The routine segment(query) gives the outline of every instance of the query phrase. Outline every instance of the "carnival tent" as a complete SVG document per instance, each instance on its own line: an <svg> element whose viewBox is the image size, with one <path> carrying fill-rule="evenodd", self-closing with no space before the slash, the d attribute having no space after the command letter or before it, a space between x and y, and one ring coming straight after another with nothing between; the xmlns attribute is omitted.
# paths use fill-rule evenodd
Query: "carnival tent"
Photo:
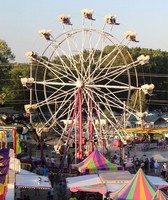
<svg viewBox="0 0 168 200"><path fill-rule="evenodd" d="M72 192L82 191L89 192L98 192L102 194L106 192L111 192L109 197L115 197L122 189L125 186L132 181L133 177L137 175L133 175L128 171L98 171L98 173L94 174L84 175L73 177L68 177L66 178L67 186ZM157 187L160 188L168 187L168 183L160 177L152 176L146 176L149 181L149 185L151 183ZM144 181L143 179L140 181Z"/></svg>
<svg viewBox="0 0 168 200"><path fill-rule="evenodd" d="M162 191L158 189L155 194L153 198L151 199L154 200L168 200L168 196Z"/></svg>
<svg viewBox="0 0 168 200"><path fill-rule="evenodd" d="M72 192L82 191L89 192L98 192L102 194L104 194L108 192L113 192L118 190L125 186L132 178L132 175L127 171L98 171L98 173L94 174L85 175L74 177L70 177L66 178L67 186Z"/></svg>
<svg viewBox="0 0 168 200"><path fill-rule="evenodd" d="M93 185L81 186L74 188L69 189L73 192L83 191L84 192L91 192L103 194L106 194L108 191L105 185L103 184L97 184Z"/></svg>
<svg viewBox="0 0 168 200"><path fill-rule="evenodd" d="M107 190L105 186L102 182L98 175L96 174L92 174L90 175L86 175L74 177L70 177L66 178L67 186L72 192L82 191L89 192L98 192L102 194L108 193L107 192Z"/></svg>
<svg viewBox="0 0 168 200"><path fill-rule="evenodd" d="M100 170L124 170L124 168L123 167L112 163L105 158L98 150L94 150L86 159L81 162L77 164L72 164L71 167L78 170L80 173L84 174L88 174L97 173L99 169Z"/></svg>
<svg viewBox="0 0 168 200"><path fill-rule="evenodd" d="M69 188L71 188L81 186L93 185L97 184L101 184L102 182L97 174L93 174L89 175L85 175L81 176L71 177L66 178L67 186Z"/></svg>
<svg viewBox="0 0 168 200"><path fill-rule="evenodd" d="M155 194L156 190L157 190L156 186L155 186L149 181L141 168L140 168L136 174L130 182L131 183L126 184L126 186L119 191L115 198L115 200L147 200L151 200Z"/></svg>

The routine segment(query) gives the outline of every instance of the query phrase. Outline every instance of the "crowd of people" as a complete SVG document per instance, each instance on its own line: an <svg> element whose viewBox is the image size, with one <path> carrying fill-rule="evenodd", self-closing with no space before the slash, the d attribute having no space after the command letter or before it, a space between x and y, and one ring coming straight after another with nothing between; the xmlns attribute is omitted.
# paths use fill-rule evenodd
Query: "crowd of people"
<svg viewBox="0 0 168 200"><path fill-rule="evenodd" d="M50 156L46 154L45 157L44 161L37 165L33 170L33 172L38 174L39 175L49 176L48 177L51 183L51 189L49 190L48 191L46 199L49 200L57 199L58 200L74 200L79 199L79 197L77 193L71 193L67 188L65 177L60 176L59 173L55 173L53 169L59 168L61 163L62 163L68 170L71 163L72 165L73 160L73 156L74 156L72 152L71 153L69 152L65 157L61 154L57 155L51 153L51 156ZM123 157L122 151L118 149L115 151L111 152L110 156L106 155L106 158L111 161L111 162L116 164L121 165L127 170L131 171L133 169L133 173L136 173L141 167L146 174L159 176L163 178L167 181L168 181L168 167L167 163L161 163L157 160L152 157L147 157L149 156L144 155L140 157L133 157L132 154L131 150L127 149L125 149L125 153ZM130 161L130 165L126 165L129 163Z"/></svg>
<svg viewBox="0 0 168 200"><path fill-rule="evenodd" d="M152 157L150 158L149 159L146 155L140 158L136 157L136 158L130 156L129 150L126 154L125 152L125 157L123 158L115 151L112 157L111 158L111 162L113 163L122 165L125 169L130 171L134 173L135 173L140 169L138 168L142 168L145 173L148 174L162 177L163 178L167 181L168 181L168 163L162 163ZM129 164L127 163L130 162Z"/></svg>

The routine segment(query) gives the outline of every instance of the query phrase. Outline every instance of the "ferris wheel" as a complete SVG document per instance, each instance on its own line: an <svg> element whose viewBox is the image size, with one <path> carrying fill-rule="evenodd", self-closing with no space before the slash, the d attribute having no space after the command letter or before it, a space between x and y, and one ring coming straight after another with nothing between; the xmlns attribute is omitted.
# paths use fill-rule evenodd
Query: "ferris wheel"
<svg viewBox="0 0 168 200"><path fill-rule="evenodd" d="M119 25L115 16L110 14L105 16L103 26L101 30L94 29L94 24L97 20L93 18L93 10L82 9L82 28L74 28L70 16L63 14L58 17L62 28L62 34L56 37L53 36L51 30L43 29L39 31L41 36L46 40L47 45L41 56L33 51L26 53L32 62L32 68L31 77L22 79L25 85L31 85L35 92L36 102L25 106L29 112L35 109L39 109L45 121L44 125L39 131L46 127L50 130L52 129L58 135L59 139L58 143L64 138L66 147L73 141L77 146L78 157L82 159L83 145L87 143L90 153L93 150L95 137L99 144L109 135L116 134L122 139L121 130L124 130L124 118L122 114L121 117L116 116L116 113L128 113L129 115L136 112L134 108L137 98L131 99L132 94L136 91L143 91L147 94L153 90L154 86L147 84L139 87L138 82L138 78L136 68L148 62L149 56L142 55L134 61L129 53L128 46L130 42L138 42L136 39L136 32L131 31L127 31L123 39L119 40L112 35L112 30Z"/></svg>

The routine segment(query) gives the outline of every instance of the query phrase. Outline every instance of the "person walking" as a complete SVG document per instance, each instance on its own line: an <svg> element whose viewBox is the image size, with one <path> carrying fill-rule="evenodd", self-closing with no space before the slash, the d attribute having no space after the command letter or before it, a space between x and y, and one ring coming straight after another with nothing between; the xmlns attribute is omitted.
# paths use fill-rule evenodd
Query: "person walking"
<svg viewBox="0 0 168 200"><path fill-rule="evenodd" d="M70 166L71 163L72 165L72 158L70 153L68 153L67 156L67 160L68 170Z"/></svg>
<svg viewBox="0 0 168 200"><path fill-rule="evenodd" d="M54 157L52 156L50 159L51 163L51 167L54 168L55 166L56 161Z"/></svg>
<svg viewBox="0 0 168 200"><path fill-rule="evenodd" d="M157 176L159 173L159 168L160 166L157 160L155 160L154 167L154 172Z"/></svg>
<svg viewBox="0 0 168 200"><path fill-rule="evenodd" d="M57 184L55 188L56 188L57 199L60 200L65 200L66 196L66 191L65 186L63 181L62 181L58 184Z"/></svg>
<svg viewBox="0 0 168 200"><path fill-rule="evenodd" d="M140 160L137 158L136 157L135 163L135 167L136 171L138 171L140 167Z"/></svg>
<svg viewBox="0 0 168 200"><path fill-rule="evenodd" d="M150 172L153 172L154 170L154 165L155 161L153 157L151 157L150 160Z"/></svg>
<svg viewBox="0 0 168 200"><path fill-rule="evenodd" d="M161 175L165 180L167 171L167 166L165 162L161 168Z"/></svg>
<svg viewBox="0 0 168 200"><path fill-rule="evenodd" d="M49 189L51 190L48 191L48 200L53 200L54 198L54 188L53 187Z"/></svg>
<svg viewBox="0 0 168 200"><path fill-rule="evenodd" d="M149 171L149 159L147 158L145 158L144 165L144 169L145 173L148 173Z"/></svg>

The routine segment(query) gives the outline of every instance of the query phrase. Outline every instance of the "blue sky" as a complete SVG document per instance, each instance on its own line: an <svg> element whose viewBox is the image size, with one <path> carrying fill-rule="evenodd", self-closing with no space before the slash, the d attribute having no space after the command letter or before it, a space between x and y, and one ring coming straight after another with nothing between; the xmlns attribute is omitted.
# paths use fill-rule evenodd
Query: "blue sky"
<svg viewBox="0 0 168 200"><path fill-rule="evenodd" d="M82 24L81 10L85 8L94 10L94 17L96 20L93 26L97 29L102 29L104 22L104 16L108 14L112 14L117 16L117 21L121 23L114 34L119 40L124 33L125 32L130 30L138 32L137 38L140 42L138 45L145 48L160 49L168 52L168 10L167 12L168 4L168 0L92 0L26 0L5 0L1 2L0 23L0 39L5 40L16 57L15 62L28 62L25 53L32 50L37 51L45 47L40 43L42 42L39 36L38 30L44 28L54 30L55 35L60 34L62 30L58 20L58 15L63 13L71 16L71 20L74 28L80 28Z"/></svg>

